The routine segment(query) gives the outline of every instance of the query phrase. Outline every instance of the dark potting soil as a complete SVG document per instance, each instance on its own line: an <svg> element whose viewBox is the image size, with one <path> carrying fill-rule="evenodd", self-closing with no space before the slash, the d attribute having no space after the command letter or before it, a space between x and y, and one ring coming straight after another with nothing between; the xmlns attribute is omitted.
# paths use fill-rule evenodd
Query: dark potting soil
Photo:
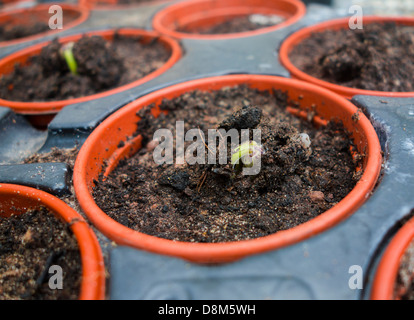
<svg viewBox="0 0 414 320"><path fill-rule="evenodd" d="M58 162L67 163L72 171L74 167L77 156L79 152L79 147L76 147L68 149L62 149L54 147L50 152L44 153L37 153L30 156L24 160L24 163L39 163L54 162Z"/></svg>
<svg viewBox="0 0 414 320"><path fill-rule="evenodd" d="M407 92L414 91L413 75L414 71L414 27L400 25L393 23L374 23L364 25L364 28L355 30L343 29L336 31L328 30L316 33L299 43L290 54L290 59L297 68L314 77L336 84L359 89L398 92Z"/></svg>
<svg viewBox="0 0 414 320"><path fill-rule="evenodd" d="M266 27L272 26L281 23L284 19L280 17L271 15L271 16L264 15L254 14L253 15L239 16L211 26L199 27L195 28L190 26L182 26L176 30L180 32L200 34L225 34L243 32L251 31Z"/></svg>
<svg viewBox="0 0 414 320"><path fill-rule="evenodd" d="M13 72L0 78L0 97L7 100L28 102L33 101L51 101L62 100L86 96L115 88L130 83L143 77L161 67L168 59L171 53L159 42L155 40L149 43L141 43L139 37L133 37L116 35L112 41L108 41L99 36L85 36L74 44L73 53L78 65L77 71L79 75L73 75L59 52L62 46L56 39L43 49L41 53L31 58L28 66L17 66Z"/></svg>
<svg viewBox="0 0 414 320"><path fill-rule="evenodd" d="M8 20L0 24L0 41L6 41L18 39L30 36L49 31L51 30L49 27L49 18L41 14L40 15L35 12L29 12L31 13L15 14L10 14ZM77 19L79 15L72 12L64 12L64 23L68 24L72 22Z"/></svg>
<svg viewBox="0 0 414 320"><path fill-rule="evenodd" d="M39 33L45 32L50 30L48 23L40 22L35 22L31 24L20 25L6 24L0 25L0 41L7 41L26 37L38 34Z"/></svg>
<svg viewBox="0 0 414 320"><path fill-rule="evenodd" d="M68 225L63 223L59 220L45 208L29 211L21 215L14 215L8 218L0 218L0 300L75 300L79 297L82 272L80 256L77 242ZM49 289L49 279L54 273L49 274L49 268L53 265L61 266L63 275L62 289Z"/></svg>
<svg viewBox="0 0 414 320"><path fill-rule="evenodd" d="M24 160L24 163L43 163L56 162L67 163L72 173L73 171L77 156L80 150L79 146L76 147L63 149L54 147L48 153L37 153L32 155ZM110 274L107 268L109 264L109 252L116 245L114 242L110 241L98 231L94 225L90 225L90 227L94 232L99 242L102 252L104 260L106 282L109 282ZM87 216L84 213L76 197L73 184L73 178L70 184L70 194L60 199L77 212L87 221L89 221ZM109 299L108 295L105 299Z"/></svg>
<svg viewBox="0 0 414 320"><path fill-rule="evenodd" d="M149 3L157 1L160 1L158 0L117 0L119 1L115 1L115 3L111 3L111 5L117 5L132 4ZM109 3L107 1L99 0L96 2L100 5L108 5Z"/></svg>
<svg viewBox="0 0 414 320"><path fill-rule="evenodd" d="M168 239L192 242L223 242L257 238L288 229L308 221L326 211L345 197L353 188L363 172L355 173L362 154L354 161L349 149L355 149L351 140L341 124L332 122L318 130L309 122L293 116L284 109L289 102L286 94L279 91L263 92L243 86L239 86L211 92L193 91L171 100L164 100L160 106L161 110L170 111L167 115L163 113L156 119L150 114L150 105L137 113L143 118L138 122L138 134L143 135L144 147L136 155L124 161L104 180L101 176L94 187L93 196L99 207L113 219L128 227L150 235ZM239 131L244 128L260 129L263 154L261 158L261 171L256 175L246 176L236 172L230 162L232 147L228 141L227 164L157 165L152 157L156 144L153 140L153 133L160 128L171 130L175 139L176 120L185 121L185 131L198 128L207 136L207 129L222 128L227 131L233 128ZM306 133L312 142L310 147L302 142L300 133ZM219 143L219 148L223 147L226 143ZM202 151L207 156L208 148ZM187 147L193 142L185 142Z"/></svg>

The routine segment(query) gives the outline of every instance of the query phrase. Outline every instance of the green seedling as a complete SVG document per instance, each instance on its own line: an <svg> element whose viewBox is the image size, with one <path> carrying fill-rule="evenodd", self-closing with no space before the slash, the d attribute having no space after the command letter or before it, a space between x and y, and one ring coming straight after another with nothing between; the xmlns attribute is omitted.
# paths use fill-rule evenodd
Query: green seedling
<svg viewBox="0 0 414 320"><path fill-rule="evenodd" d="M237 147L232 154L231 159L231 163L235 169L240 170L243 166L247 167L251 167L254 165L254 161L264 153L264 150L262 146L254 141L246 141Z"/></svg>
<svg viewBox="0 0 414 320"><path fill-rule="evenodd" d="M70 71L73 75L78 75L77 69L78 69L77 63L73 53L73 47L75 43L74 42L70 42L61 47L61 52L60 52L63 59L65 60Z"/></svg>

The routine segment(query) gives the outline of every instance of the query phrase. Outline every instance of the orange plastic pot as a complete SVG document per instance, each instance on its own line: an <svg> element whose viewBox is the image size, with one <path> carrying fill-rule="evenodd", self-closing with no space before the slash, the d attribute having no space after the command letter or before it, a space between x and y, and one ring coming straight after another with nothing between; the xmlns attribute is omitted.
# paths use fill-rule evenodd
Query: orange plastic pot
<svg viewBox="0 0 414 320"><path fill-rule="evenodd" d="M394 290L402 257L404 256L405 252L414 238L414 217L407 221L400 230L396 233L387 247L379 263L373 283L371 295L371 299L376 300L393 300L397 298L394 295Z"/></svg>
<svg viewBox="0 0 414 320"><path fill-rule="evenodd" d="M289 56L295 46L315 33L330 30L337 30L349 28L349 18L342 18L324 22L298 30L288 37L282 44L280 48L279 57L282 64L290 73L292 77L298 79L315 84L319 86L327 88L349 99L356 95L369 95L395 97L414 97L414 92L392 92L368 90L347 87L332 83L313 77L297 68L290 60ZM414 18L408 17L384 17L371 16L367 17L363 17L363 24L394 22L398 24L401 24L414 26Z"/></svg>
<svg viewBox="0 0 414 320"><path fill-rule="evenodd" d="M163 34L166 34L179 39L185 38L208 39L224 39L257 35L276 30L294 23L304 16L307 7L300 1L296 0L281 0L277 1L269 0L192 0L190 1L182 1L167 7L156 14L153 20L153 28ZM286 19L282 23L272 26L266 27L251 31L228 34L212 35L201 35L176 31L179 27L190 26L195 29L214 25L238 16L250 15L251 14L272 14L281 16Z"/></svg>
<svg viewBox="0 0 414 320"><path fill-rule="evenodd" d="M37 208L42 205L47 208L63 221L69 225L78 242L82 265L82 280L79 300L101 300L105 298L105 274L103 257L100 246L94 233L83 217L62 201L47 193L33 188L10 184L0 184L0 216L4 217L8 217L13 214L24 214L28 209Z"/></svg>
<svg viewBox="0 0 414 320"><path fill-rule="evenodd" d="M8 107L18 113L27 115L36 116L37 120L33 120L38 123L46 122L61 109L68 105L76 103L84 102L118 93L142 84L158 76L167 70L177 61L181 58L182 53L181 48L177 41L164 36L161 36L157 33L143 30L126 28L126 29L113 30L95 31L68 36L58 40L62 43L67 43L73 41L77 41L84 35L92 36L93 35L98 35L108 40L112 39L115 33L126 36L140 36L142 42L149 42L156 38L171 52L171 56L165 64L158 69L144 77L125 85L99 93L87 96L71 99L55 101L41 102L25 102L0 99L0 105ZM24 65L30 57L37 55L41 52L42 48L48 45L50 41L35 45L16 52L0 60L0 76L12 72L18 62ZM47 119L44 121L41 119Z"/></svg>
<svg viewBox="0 0 414 320"><path fill-rule="evenodd" d="M71 5L62 3L57 4L63 9L63 29L54 29L31 36L0 42L0 47L2 47L20 44L25 42L39 39L46 36L70 29L86 21L89 15L89 10L82 6ZM0 13L0 25L6 24L9 25L23 25L28 23L28 21L40 22L48 24L49 20L53 15L49 12L49 7L53 4L43 4L28 8L23 8L12 10L8 10Z"/></svg>
<svg viewBox="0 0 414 320"><path fill-rule="evenodd" d="M300 81L273 76L257 75L230 75L227 76L207 78L186 82L156 91L136 100L117 111L94 130L83 145L77 158L74 170L74 184L76 195L82 208L92 223L106 236L120 244L170 256L180 257L192 261L202 263L216 263L233 261L246 256L280 248L311 237L333 226L354 212L366 199L376 183L380 170L382 160L378 138L369 120L362 113L358 122L351 120L357 109L353 104L334 93L322 88ZM279 89L288 92L290 99L301 101L302 111L294 113L304 116L307 109L314 105L319 116L319 124L329 119L341 119L346 127L352 134L356 147L366 154L363 176L353 190L339 203L319 216L299 226L257 239L223 243L191 243L162 239L132 230L112 219L98 207L91 194L94 182L102 172L107 176L116 166L121 159L129 157L141 148L141 136L134 137L139 119L135 112L145 106L153 104L157 107L164 98L171 99L184 93L197 89L206 91L217 90L226 86L232 86L245 83L253 88L264 90ZM119 141L126 141L122 148L118 148ZM159 110L155 106L153 115L157 116Z"/></svg>

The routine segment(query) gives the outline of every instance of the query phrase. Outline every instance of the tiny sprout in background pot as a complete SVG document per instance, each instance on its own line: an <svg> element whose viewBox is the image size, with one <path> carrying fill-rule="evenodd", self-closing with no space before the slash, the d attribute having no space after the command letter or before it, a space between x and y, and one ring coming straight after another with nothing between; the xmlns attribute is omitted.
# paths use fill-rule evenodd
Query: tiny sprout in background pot
<svg viewBox="0 0 414 320"><path fill-rule="evenodd" d="M231 159L231 163L236 173L241 172L242 168L244 167L251 168L254 164L265 152L264 148L261 145L254 141L246 141L237 147L232 154Z"/></svg>
<svg viewBox="0 0 414 320"><path fill-rule="evenodd" d="M60 53L63 59L65 60L70 71L73 75L78 75L77 69L78 69L76 60L73 53L74 42L70 42L62 46Z"/></svg>

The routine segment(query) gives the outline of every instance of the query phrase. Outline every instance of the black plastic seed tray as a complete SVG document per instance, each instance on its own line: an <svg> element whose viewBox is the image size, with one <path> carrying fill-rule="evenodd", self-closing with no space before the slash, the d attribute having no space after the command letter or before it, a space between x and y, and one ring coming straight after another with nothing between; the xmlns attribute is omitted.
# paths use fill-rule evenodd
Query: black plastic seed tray
<svg viewBox="0 0 414 320"><path fill-rule="evenodd" d="M351 101L369 117L378 135L384 155L384 161L380 181L366 202L349 218L326 231L293 245L262 254L254 255L235 262L215 265L203 265L122 246L105 246L107 257L106 261L110 276L108 289L108 299L293 299L370 299L370 291L378 260L390 239L414 207L414 98L396 98L369 96L355 96ZM121 93L97 100L68 106L58 113L45 131L34 129L25 118L4 107L0 107L0 182L21 184L38 188L58 196L64 196L70 193L70 173L66 163L26 165L19 164L27 156L37 152L48 152L52 147L67 148L82 144L88 136L104 119L123 106L141 96L163 87L189 80L213 76L232 74L263 74L290 77L288 72L278 61L278 49L283 40L291 33L300 28L341 15L328 6L312 4L307 6L307 15L298 22L279 30L256 36L222 40L182 40L183 56L173 67L160 76L144 84ZM85 23L58 36L89 30L128 26L150 29L153 14L169 4L164 3L159 5L143 5L134 9L114 10L93 10ZM352 266L361 266L363 273L363 289L353 289L350 283L353 272ZM26 43L13 47L0 49L1 57L33 43ZM140 18L131 21L131 15Z"/></svg>

